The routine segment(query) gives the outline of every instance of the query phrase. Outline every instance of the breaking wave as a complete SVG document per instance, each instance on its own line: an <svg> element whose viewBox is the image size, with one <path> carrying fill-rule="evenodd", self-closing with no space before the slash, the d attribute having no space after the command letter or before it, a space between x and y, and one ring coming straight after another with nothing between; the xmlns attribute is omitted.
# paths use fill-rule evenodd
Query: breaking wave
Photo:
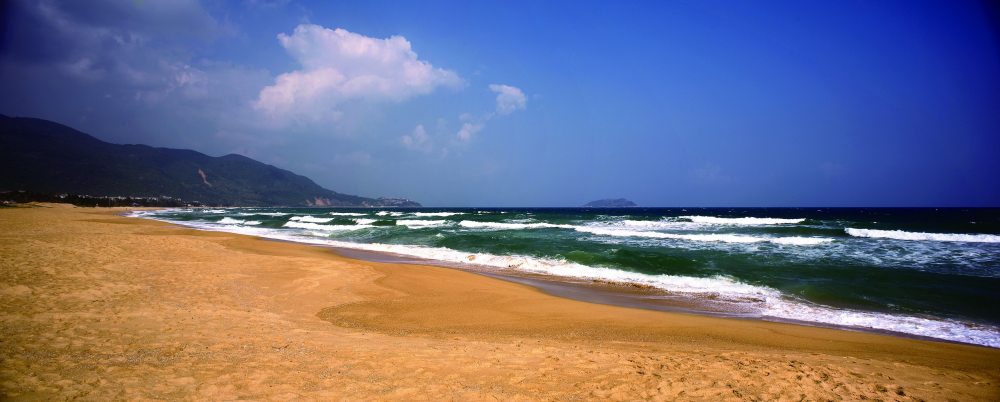
<svg viewBox="0 0 1000 402"><path fill-rule="evenodd" d="M374 227L369 225L328 225L306 222L294 221L290 221L283 224L284 227L315 230L332 232L339 231L348 231Z"/></svg>
<svg viewBox="0 0 1000 402"><path fill-rule="evenodd" d="M241 220L225 217L220 220L216 223L222 224L233 225L259 225L263 222L259 221L249 220Z"/></svg>
<svg viewBox="0 0 1000 402"><path fill-rule="evenodd" d="M879 238L900 240L921 241L958 242L993 243L1000 243L1000 235L982 234L963 234L941 233L910 232L899 230L883 230L867 229L845 228L845 232L851 236L869 238Z"/></svg>
<svg viewBox="0 0 1000 402"><path fill-rule="evenodd" d="M729 218L706 216L680 216L681 219L686 219L694 223L699 223L725 225L768 225L791 224L796 224L804 222L805 218L786 219L782 218L761 218L753 217Z"/></svg>
<svg viewBox="0 0 1000 402"><path fill-rule="evenodd" d="M288 219L291 221L309 222L313 223L326 223L331 221L335 218L319 218L311 216L294 216Z"/></svg>
<svg viewBox="0 0 1000 402"><path fill-rule="evenodd" d="M464 213L458 212L416 212L412 215L419 217L447 217L457 215L461 215Z"/></svg>
<svg viewBox="0 0 1000 402"><path fill-rule="evenodd" d="M395 224L405 226L412 228L415 227L430 227L441 226L449 224L451 222L444 220L397 220Z"/></svg>
<svg viewBox="0 0 1000 402"><path fill-rule="evenodd" d="M514 223L492 222L484 222L464 220L458 224L463 227L468 228L495 230L513 230L530 229L553 228L573 229L576 226L570 225L543 223Z"/></svg>
<svg viewBox="0 0 1000 402"><path fill-rule="evenodd" d="M815 245L833 241L833 239L812 237L766 237L731 234L683 234L628 230L587 226L573 227L577 231L605 236L628 237L638 237L713 242L736 243L750 243L767 242L786 245Z"/></svg>

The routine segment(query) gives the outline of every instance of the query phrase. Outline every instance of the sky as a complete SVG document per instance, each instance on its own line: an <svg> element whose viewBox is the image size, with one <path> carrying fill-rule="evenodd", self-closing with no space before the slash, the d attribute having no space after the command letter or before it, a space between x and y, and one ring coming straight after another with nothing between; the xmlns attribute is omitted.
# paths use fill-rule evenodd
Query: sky
<svg viewBox="0 0 1000 402"><path fill-rule="evenodd" d="M977 1L475 1L359 2L143 0L13 1L0 4L0 114L54 120L110 142L193 149L214 156L237 153L301 174L334 191L365 196L407 197L428 206L578 206L595 199L624 197L646 206L1000 206L1000 28L996 6Z"/></svg>

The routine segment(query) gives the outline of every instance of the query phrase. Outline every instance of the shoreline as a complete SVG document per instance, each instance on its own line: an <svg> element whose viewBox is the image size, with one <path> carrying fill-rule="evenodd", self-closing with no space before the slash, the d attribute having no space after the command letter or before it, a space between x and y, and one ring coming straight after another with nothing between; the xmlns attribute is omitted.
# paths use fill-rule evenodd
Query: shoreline
<svg viewBox="0 0 1000 402"><path fill-rule="evenodd" d="M592 281L570 281L560 277L523 273L511 270L498 271L486 268L480 268L474 264L456 264L443 261L424 259L391 253L354 249L333 246L311 245L329 249L333 253L341 257L371 262L427 266L431 266L467 272L509 282L525 285L548 295L582 302L637 309L719 318L779 323L854 332L876 334L911 339L999 349L988 346L931 337L901 332L862 327L855 327L806 321L757 316L722 310L707 310L707 301L688 296L678 296L672 297L654 289L647 289L628 283L616 283ZM287 240L264 238L260 239L282 242Z"/></svg>
<svg viewBox="0 0 1000 402"><path fill-rule="evenodd" d="M763 315L751 310L740 310L733 307L744 307L731 302L698 295L676 294L643 284L543 274L482 265L472 262L457 262L431 259L386 251L355 248L275 237L261 236L250 233L243 234L273 241L319 246L341 256L373 262L396 263L415 265L430 265L472 273L507 281L524 284L551 295L579 301L625 307L715 317L762 321L894 336L912 339L990 347L996 349L1000 347L943 337L937 337L872 326L851 325L829 322ZM223 233L241 233L198 226L172 221L139 216L134 218L149 219L198 230ZM892 317L892 312L857 311L864 314L884 314ZM940 322L950 321L944 318L932 317L927 319ZM910 318L925 319L917 315Z"/></svg>
<svg viewBox="0 0 1000 402"><path fill-rule="evenodd" d="M609 306L556 297L529 286L444 267L369 262L337 256L326 249L223 232L202 231L156 221L115 216L120 210L55 207L0 209L0 254L6 275L0 287L1 344L0 392L14 399L88 398L103 399L251 398L256 399L500 399L504 400L599 399L782 399L995 400L1000 394L1000 351L991 348L754 320L741 320Z"/></svg>

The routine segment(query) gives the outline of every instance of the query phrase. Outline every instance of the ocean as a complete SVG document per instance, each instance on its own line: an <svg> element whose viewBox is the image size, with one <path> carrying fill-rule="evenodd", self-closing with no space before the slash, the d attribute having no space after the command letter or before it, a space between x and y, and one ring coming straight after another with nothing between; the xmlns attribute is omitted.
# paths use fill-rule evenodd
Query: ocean
<svg viewBox="0 0 1000 402"><path fill-rule="evenodd" d="M896 333L1000 348L1000 209L920 208L477 208L367 209L319 208L208 208L138 211L135 216L171 222L195 228L437 261L446 265L508 275L528 275L554 281L623 284L649 290L637 297L677 301L686 309L742 317Z"/></svg>

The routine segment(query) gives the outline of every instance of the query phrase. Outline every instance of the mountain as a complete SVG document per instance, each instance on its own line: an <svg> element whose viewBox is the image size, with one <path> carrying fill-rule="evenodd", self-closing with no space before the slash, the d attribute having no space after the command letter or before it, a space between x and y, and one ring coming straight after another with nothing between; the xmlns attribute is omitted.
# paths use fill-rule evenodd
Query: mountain
<svg viewBox="0 0 1000 402"><path fill-rule="evenodd" d="M338 193L320 186L306 177L235 154L213 157L192 150L159 148L142 145L122 145L108 143L66 126L46 120L30 118L13 118L0 115L0 191L24 191L38 193L65 193L101 196L127 196L144 197L167 196L214 205L261 206L420 207L419 203L399 198L369 198Z"/></svg>
<svg viewBox="0 0 1000 402"><path fill-rule="evenodd" d="M633 202L624 198L619 198L617 199L603 199L589 202L583 206L585 207L604 208L634 207L638 206Z"/></svg>

